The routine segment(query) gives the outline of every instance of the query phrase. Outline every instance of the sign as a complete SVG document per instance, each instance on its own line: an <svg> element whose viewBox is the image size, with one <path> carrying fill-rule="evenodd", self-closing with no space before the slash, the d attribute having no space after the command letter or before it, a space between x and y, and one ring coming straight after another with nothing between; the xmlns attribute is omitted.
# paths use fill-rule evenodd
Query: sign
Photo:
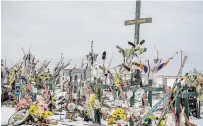
<svg viewBox="0 0 203 126"><path fill-rule="evenodd" d="M33 85L33 89L32 87L33 90L33 93L37 93L38 92L37 87L36 89Z"/></svg>
<svg viewBox="0 0 203 126"><path fill-rule="evenodd" d="M148 23L152 23L152 18L143 18L139 19L131 20L126 20L124 23L124 25L132 25L137 24Z"/></svg>
<svg viewBox="0 0 203 126"><path fill-rule="evenodd" d="M115 99L115 103L113 103L117 106L121 106L123 101L121 100Z"/></svg>

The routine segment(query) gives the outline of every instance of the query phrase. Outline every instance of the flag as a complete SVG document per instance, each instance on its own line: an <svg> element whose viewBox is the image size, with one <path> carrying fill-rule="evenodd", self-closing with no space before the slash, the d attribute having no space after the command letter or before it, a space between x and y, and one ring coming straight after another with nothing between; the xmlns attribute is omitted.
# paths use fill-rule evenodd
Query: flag
<svg viewBox="0 0 203 126"><path fill-rule="evenodd" d="M133 65L137 66L141 69L146 73L148 72L148 67L141 63L138 63L134 62Z"/></svg>
<svg viewBox="0 0 203 126"><path fill-rule="evenodd" d="M157 71L158 71L165 67L169 62L171 58L169 58L166 62L159 65Z"/></svg>

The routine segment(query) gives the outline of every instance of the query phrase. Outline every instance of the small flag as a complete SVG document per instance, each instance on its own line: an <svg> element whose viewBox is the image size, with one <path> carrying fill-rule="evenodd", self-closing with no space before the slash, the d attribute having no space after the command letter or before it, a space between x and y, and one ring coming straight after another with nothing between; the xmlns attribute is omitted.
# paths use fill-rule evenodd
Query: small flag
<svg viewBox="0 0 203 126"><path fill-rule="evenodd" d="M157 71L161 70L163 68L169 63L170 59L169 58L166 62L159 65Z"/></svg>

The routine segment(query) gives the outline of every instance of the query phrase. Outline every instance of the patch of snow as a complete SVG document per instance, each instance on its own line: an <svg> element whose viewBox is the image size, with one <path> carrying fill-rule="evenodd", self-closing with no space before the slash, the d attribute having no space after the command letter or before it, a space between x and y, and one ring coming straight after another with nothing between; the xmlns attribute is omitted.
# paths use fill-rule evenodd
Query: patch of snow
<svg viewBox="0 0 203 126"><path fill-rule="evenodd" d="M15 108L3 107L1 107L1 125L7 125L8 123L9 118L15 113Z"/></svg>
<svg viewBox="0 0 203 126"><path fill-rule="evenodd" d="M92 122L84 122L82 118L78 118L77 121L71 121L67 119L65 119L65 113L67 112L63 111L62 114L64 115L61 115L61 121L60 119L60 115L54 115L49 118L49 119L53 120L57 120L59 122L58 125L58 126L62 126L66 124L71 125L79 126L83 126L88 124L92 124ZM9 119L15 112L15 108L3 107L1 107L1 125L7 125ZM191 117L190 122L196 124L198 126L203 126L203 118L201 119L196 119L192 118ZM172 116L172 114L168 114L168 118L170 121L170 122L174 120ZM107 125L107 121L103 120L101 120L101 122L103 125ZM203 117L203 115L200 116Z"/></svg>
<svg viewBox="0 0 203 126"><path fill-rule="evenodd" d="M203 126L203 118L199 119L190 119L190 122L197 125L198 126Z"/></svg>

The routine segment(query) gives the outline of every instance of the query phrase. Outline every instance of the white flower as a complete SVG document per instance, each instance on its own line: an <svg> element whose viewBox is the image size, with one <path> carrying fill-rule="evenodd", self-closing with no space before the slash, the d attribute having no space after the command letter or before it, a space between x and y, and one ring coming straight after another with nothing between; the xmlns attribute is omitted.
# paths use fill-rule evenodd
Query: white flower
<svg viewBox="0 0 203 126"><path fill-rule="evenodd" d="M99 101L100 100L95 100L94 108L95 107L97 109L99 109L101 107Z"/></svg>
<svg viewBox="0 0 203 126"><path fill-rule="evenodd" d="M99 101L100 100L95 100L95 104L100 104Z"/></svg>
<svg viewBox="0 0 203 126"><path fill-rule="evenodd" d="M38 118L34 118L34 121L37 122L38 122Z"/></svg>

